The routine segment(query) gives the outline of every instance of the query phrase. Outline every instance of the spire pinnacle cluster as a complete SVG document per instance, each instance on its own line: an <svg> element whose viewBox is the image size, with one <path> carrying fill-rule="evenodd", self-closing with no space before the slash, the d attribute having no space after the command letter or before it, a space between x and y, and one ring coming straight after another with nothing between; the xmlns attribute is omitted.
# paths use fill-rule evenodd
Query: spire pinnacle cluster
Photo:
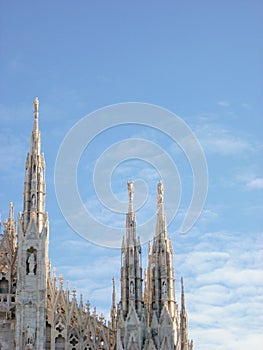
<svg viewBox="0 0 263 350"><path fill-rule="evenodd" d="M164 187L161 180L157 186L157 202L156 231L148 245L148 267L142 272L142 249L136 226L136 216L134 210L134 182L127 182L128 196L128 208L126 216L126 232L122 240L121 257L121 293L118 305L116 299L116 287L115 278L112 279L112 305L110 313L110 320L107 324L103 314L98 316L96 306L91 312L90 303L83 304L82 294L78 296L75 287L70 292L68 280L65 284L61 273L56 278L56 270L51 271L51 266L48 256L49 223L45 207L46 186L45 181L45 160L41 149L40 132L38 128L39 102L37 97L34 101L34 121L29 152L26 158L25 171L23 212L19 214L17 224L14 219L14 208L12 202L10 202L8 219L4 221L4 231L0 241L0 348L11 349L53 349L128 350L193 350L193 342L188 340L188 329L183 280L181 278L181 307L180 314L175 295L172 241L168 238L166 219L164 208Z"/></svg>

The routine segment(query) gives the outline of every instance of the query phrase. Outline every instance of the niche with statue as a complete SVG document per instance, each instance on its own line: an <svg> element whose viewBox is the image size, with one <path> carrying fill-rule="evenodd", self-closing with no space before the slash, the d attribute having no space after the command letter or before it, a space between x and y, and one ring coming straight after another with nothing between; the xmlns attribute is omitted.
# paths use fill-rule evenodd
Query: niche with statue
<svg viewBox="0 0 263 350"><path fill-rule="evenodd" d="M36 275L37 263L37 250L35 248L31 247L27 251L26 269L27 275Z"/></svg>

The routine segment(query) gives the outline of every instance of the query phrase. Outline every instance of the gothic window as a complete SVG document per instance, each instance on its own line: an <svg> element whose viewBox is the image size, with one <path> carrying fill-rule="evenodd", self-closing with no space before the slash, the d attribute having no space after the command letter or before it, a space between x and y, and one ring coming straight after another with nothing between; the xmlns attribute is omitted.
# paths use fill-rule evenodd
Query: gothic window
<svg viewBox="0 0 263 350"><path fill-rule="evenodd" d="M65 340L60 334L55 340L55 350L65 350Z"/></svg>
<svg viewBox="0 0 263 350"><path fill-rule="evenodd" d="M69 337L69 343L74 347L76 347L78 345L79 341L76 335L75 334L71 334ZM72 350L74 349L73 347Z"/></svg>
<svg viewBox="0 0 263 350"><path fill-rule="evenodd" d="M60 316L59 321L59 323L57 324L55 328L57 332L58 331L60 334L64 329L65 328L64 325L62 324L62 320Z"/></svg>
<svg viewBox="0 0 263 350"><path fill-rule="evenodd" d="M46 344L45 348L46 350L50 350L51 348L51 325L47 323L46 324Z"/></svg>
<svg viewBox="0 0 263 350"><path fill-rule="evenodd" d="M8 292L8 282L5 278L4 276L0 281L0 293L7 294Z"/></svg>

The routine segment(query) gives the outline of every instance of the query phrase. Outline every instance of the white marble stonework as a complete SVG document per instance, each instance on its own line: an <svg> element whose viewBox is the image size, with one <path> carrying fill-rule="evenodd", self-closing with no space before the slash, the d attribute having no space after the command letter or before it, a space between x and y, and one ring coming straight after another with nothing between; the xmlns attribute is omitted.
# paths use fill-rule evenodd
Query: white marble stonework
<svg viewBox="0 0 263 350"><path fill-rule="evenodd" d="M142 350L193 350L193 342L188 340L188 329L183 280L181 280L181 304L180 311L175 297L172 241L167 236L166 216L164 210L164 189L162 183L158 184L156 231L148 250L148 267L143 275L141 263L142 251L139 237L136 231L136 217L133 209L134 187L133 182L128 182L128 192L129 204L126 216L126 234L123 238L121 253L122 257L121 272L121 296L118 305L116 299L115 280L113 279L112 305L110 315L110 321L106 321L103 315L98 316L95 308L91 310L89 302L83 303L82 296L77 301L75 288L70 294L68 283L64 284L62 275L57 278L55 269L50 273L50 264L48 259L49 229L48 217L45 207L46 186L45 181L45 160L41 148L40 134L38 125L39 103L37 97L34 101L34 120L29 152L26 156L23 209L15 223L13 206L10 202L9 216L4 223L3 233L0 239L0 350Z"/></svg>

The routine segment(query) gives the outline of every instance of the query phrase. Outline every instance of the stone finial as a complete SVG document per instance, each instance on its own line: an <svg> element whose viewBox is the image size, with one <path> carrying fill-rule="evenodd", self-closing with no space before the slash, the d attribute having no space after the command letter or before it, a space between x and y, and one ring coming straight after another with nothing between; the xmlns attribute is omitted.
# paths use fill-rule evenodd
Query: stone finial
<svg viewBox="0 0 263 350"><path fill-rule="evenodd" d="M35 98L33 104L34 102L34 115L37 120L38 116L39 102L38 97Z"/></svg>
<svg viewBox="0 0 263 350"><path fill-rule="evenodd" d="M13 204L14 203L10 202L9 211L9 219L14 220L14 209Z"/></svg>
<svg viewBox="0 0 263 350"><path fill-rule="evenodd" d="M62 289L63 289L63 276L64 275L60 274L58 279L59 281L59 288Z"/></svg>
<svg viewBox="0 0 263 350"><path fill-rule="evenodd" d="M97 312L96 307L94 307L93 312L92 316L93 314L93 317L97 318Z"/></svg>
<svg viewBox="0 0 263 350"><path fill-rule="evenodd" d="M134 183L132 182L127 182L128 191L129 199L129 211L130 213L133 212L133 206L134 190Z"/></svg>
<svg viewBox="0 0 263 350"><path fill-rule="evenodd" d="M90 311L90 303L87 299L86 306L87 312L89 315Z"/></svg>
<svg viewBox="0 0 263 350"><path fill-rule="evenodd" d="M115 279L113 276L112 281L112 306L115 306L116 304L116 288L115 283Z"/></svg>
<svg viewBox="0 0 263 350"><path fill-rule="evenodd" d="M161 180L158 184L158 204L164 203L163 202L163 197L164 189L162 181Z"/></svg>

